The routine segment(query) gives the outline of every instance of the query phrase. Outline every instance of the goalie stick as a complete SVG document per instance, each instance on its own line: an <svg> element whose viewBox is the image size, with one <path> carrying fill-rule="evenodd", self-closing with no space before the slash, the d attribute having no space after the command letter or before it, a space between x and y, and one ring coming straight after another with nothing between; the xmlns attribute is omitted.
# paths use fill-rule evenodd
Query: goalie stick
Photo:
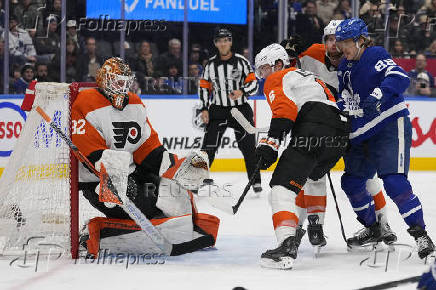
<svg viewBox="0 0 436 290"><path fill-rule="evenodd" d="M78 159L78 160L84 164L106 185L109 190L115 197L111 202L119 204L123 209L141 228L144 233L155 243L158 248L162 250L165 255L170 255L173 249L173 245L167 241L165 237L160 233L130 199L126 197L122 199L119 195L110 178L105 171L103 164L101 169L100 173L82 152L76 147L72 141L51 119L43 110L41 107L37 106L36 110L49 125L66 143L71 149L73 153ZM102 187L101 192L104 190Z"/></svg>

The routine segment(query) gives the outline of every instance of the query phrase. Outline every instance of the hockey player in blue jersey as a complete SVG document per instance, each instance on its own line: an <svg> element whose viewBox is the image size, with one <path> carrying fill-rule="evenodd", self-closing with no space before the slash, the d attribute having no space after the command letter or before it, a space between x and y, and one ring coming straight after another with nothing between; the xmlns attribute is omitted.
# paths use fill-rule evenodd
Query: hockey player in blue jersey
<svg viewBox="0 0 436 290"><path fill-rule="evenodd" d="M367 179L373 177L376 172L382 180L387 194L397 206L404 220L409 227L408 232L416 241L420 258L424 258L434 251L434 244L425 230L422 206L418 197L414 194L407 178L409 167L412 130L408 110L404 101L403 92L408 88L410 81L405 71L392 60L388 52L382 47L372 46L368 34L367 27L363 20L354 18L342 21L336 30L336 45L345 57L338 66L339 96L338 106L350 116L352 127L350 138L351 147L344 157L345 165L345 171L341 181L342 188L347 195L359 221L367 228L348 240L349 247L357 246L380 241L380 225L376 220L374 203L365 186Z"/></svg>

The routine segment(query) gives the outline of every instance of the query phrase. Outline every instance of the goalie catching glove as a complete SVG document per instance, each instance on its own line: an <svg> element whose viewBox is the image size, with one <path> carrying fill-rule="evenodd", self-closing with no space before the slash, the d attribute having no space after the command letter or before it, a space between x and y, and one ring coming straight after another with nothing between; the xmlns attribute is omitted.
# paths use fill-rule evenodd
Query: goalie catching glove
<svg viewBox="0 0 436 290"><path fill-rule="evenodd" d="M261 160L261 164L260 169L264 170L267 169L277 160L278 156L278 149L280 144L280 140L270 137L266 138L263 138L260 140L255 152L257 159L257 160Z"/></svg>
<svg viewBox="0 0 436 290"><path fill-rule="evenodd" d="M209 178L209 169L208 158L207 154L203 150L198 152L193 152L189 153L185 158L179 159L176 155L168 154L167 164L169 162L167 169L161 176L165 178L173 179L179 183L183 188L190 190L196 190L203 184L203 180Z"/></svg>

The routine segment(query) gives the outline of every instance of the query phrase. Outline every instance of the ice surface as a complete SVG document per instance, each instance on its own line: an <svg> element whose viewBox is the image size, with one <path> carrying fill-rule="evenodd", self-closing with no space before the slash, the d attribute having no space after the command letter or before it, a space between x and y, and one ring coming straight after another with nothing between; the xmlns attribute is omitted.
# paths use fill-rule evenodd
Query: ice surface
<svg viewBox="0 0 436 290"><path fill-rule="evenodd" d="M298 258L293 269L288 271L267 269L259 267L259 256L265 250L276 246L267 196L271 174L262 172L264 190L258 199L250 192L236 216L231 216L211 207L203 198L198 200L199 211L217 215L222 220L216 248L176 257L169 257L164 264L158 265L137 264L126 267L125 263L116 265L86 264L82 261L75 264L70 260L55 261L47 265L42 263L35 274L34 267L24 268L17 267L18 263L9 266L10 260L0 260L0 289L144 289L232 289L237 286L253 289L357 289L421 274L427 267L414 253L410 259L398 263L398 253L392 254L387 273L384 266L385 253L380 253L377 257L377 263L382 267L376 268L358 264L367 257L368 253L348 253L341 235L333 198L328 189L328 205L325 227L328 244L318 257L314 257L313 250L305 236L300 247ZM436 172L411 172L410 177L413 187L423 204L424 214L430 235L436 239L436 195L435 188ZM360 227L345 195L340 188L340 172L333 172L332 176L343 216L347 237L357 231ZM414 245L412 238L407 234L405 225L392 201L387 198L389 222L392 228L398 235L400 243ZM241 193L247 181L245 173L212 173L211 177L219 184L230 183L234 185L232 189L237 195ZM395 289L415 289L417 284L408 284ZM404 250L401 259L408 254Z"/></svg>

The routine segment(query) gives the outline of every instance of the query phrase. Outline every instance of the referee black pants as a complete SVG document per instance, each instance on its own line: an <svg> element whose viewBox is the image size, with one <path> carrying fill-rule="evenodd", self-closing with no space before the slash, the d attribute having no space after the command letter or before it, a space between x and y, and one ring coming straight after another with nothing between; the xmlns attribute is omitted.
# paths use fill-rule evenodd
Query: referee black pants
<svg viewBox="0 0 436 290"><path fill-rule="evenodd" d="M260 183L261 181L259 169L256 173L255 171L256 167L255 146L255 134L248 134L231 115L230 111L233 107L226 107L214 105L209 106L209 122L206 128L206 132L203 140L202 149L208 153L210 167L212 165L217 151L221 144L222 137L228 127L233 128L238 147L242 153L244 158L248 177L249 178L255 173L256 175L254 183ZM254 125L253 118L253 113L250 104L246 103L236 107L252 125Z"/></svg>

